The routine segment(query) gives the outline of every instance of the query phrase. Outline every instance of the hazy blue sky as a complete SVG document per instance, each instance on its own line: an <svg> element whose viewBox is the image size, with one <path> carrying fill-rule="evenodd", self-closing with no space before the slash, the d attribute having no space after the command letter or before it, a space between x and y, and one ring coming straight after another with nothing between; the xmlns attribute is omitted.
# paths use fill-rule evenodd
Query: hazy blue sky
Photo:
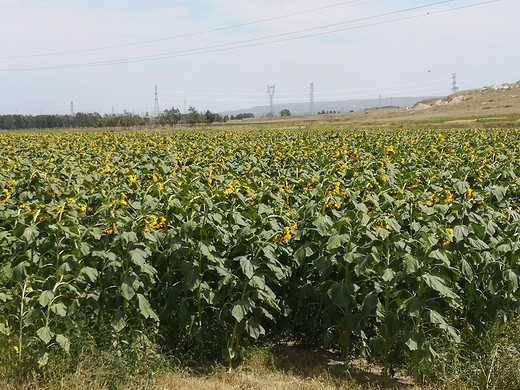
<svg viewBox="0 0 520 390"><path fill-rule="evenodd" d="M447 95L451 91L451 73L456 73L460 90L520 80L520 0L487 1L483 0L359 0L355 1L325 0L171 0L0 0L0 113L69 113L71 100L75 111L121 112L125 109L136 113L153 112L154 88L158 84L159 108L193 106L200 110L224 111L268 104L267 85L276 85L274 102L308 102L310 82L315 84L315 101L398 96Z"/></svg>

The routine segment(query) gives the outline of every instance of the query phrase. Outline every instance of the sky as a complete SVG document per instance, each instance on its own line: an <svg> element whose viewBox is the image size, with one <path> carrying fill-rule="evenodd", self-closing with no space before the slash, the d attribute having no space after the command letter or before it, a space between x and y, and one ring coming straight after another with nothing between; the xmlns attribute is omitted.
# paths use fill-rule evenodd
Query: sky
<svg viewBox="0 0 520 390"><path fill-rule="evenodd" d="M224 112L269 104L268 86L275 86L273 103L310 102L310 84L314 83L314 102L352 99L407 96L445 96L451 93L454 73L460 90L520 81L519 23L520 1L516 0L343 0L140 0L0 0L0 114L65 114L82 112L154 114L156 85L160 111L174 107L183 111L191 106L200 111Z"/></svg>

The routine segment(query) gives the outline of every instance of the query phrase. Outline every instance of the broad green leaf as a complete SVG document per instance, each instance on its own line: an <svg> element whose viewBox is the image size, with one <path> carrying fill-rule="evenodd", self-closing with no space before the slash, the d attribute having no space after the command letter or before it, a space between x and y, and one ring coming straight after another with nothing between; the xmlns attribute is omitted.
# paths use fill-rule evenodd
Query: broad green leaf
<svg viewBox="0 0 520 390"><path fill-rule="evenodd" d="M320 215L314 220L313 224L317 229L319 233L323 236L328 236L329 232L333 225L332 221L328 215Z"/></svg>
<svg viewBox="0 0 520 390"><path fill-rule="evenodd" d="M52 312L53 312L57 315L64 317L67 315L67 308L65 304L61 302L60 302L53 304L51 307Z"/></svg>
<svg viewBox="0 0 520 390"><path fill-rule="evenodd" d="M112 327L116 332L120 332L122 330L126 327L126 321L124 313L120 310L116 310L116 312L115 312L111 323Z"/></svg>
<svg viewBox="0 0 520 390"><path fill-rule="evenodd" d="M53 337L54 337L54 333L51 331L49 327L41 327L36 332L38 336L45 344L49 344Z"/></svg>
<svg viewBox="0 0 520 390"><path fill-rule="evenodd" d="M408 348L410 351L414 351L418 349L419 347L416 334L412 332L406 332L404 336L404 343Z"/></svg>
<svg viewBox="0 0 520 390"><path fill-rule="evenodd" d="M142 315L146 318L150 318L155 320L156 321L160 320L159 319L157 315L153 310L150 305L149 301L141 294L137 294L138 302L141 315Z"/></svg>
<svg viewBox="0 0 520 390"><path fill-rule="evenodd" d="M22 236L26 241L30 245L37 236L38 238L39 232L36 226L35 225L31 225L27 227L26 227L22 235Z"/></svg>
<svg viewBox="0 0 520 390"><path fill-rule="evenodd" d="M11 331L7 323L0 322L0 333L5 335L8 336L10 335Z"/></svg>
<svg viewBox="0 0 520 390"><path fill-rule="evenodd" d="M250 280L253 276L257 267L253 265L253 263L245 256L241 256L239 262L240 260L240 265L243 272L246 276Z"/></svg>
<svg viewBox="0 0 520 390"><path fill-rule="evenodd" d="M148 257L148 253L141 249L138 248L134 249L129 252L131 262L141 267L145 265L147 257Z"/></svg>
<svg viewBox="0 0 520 390"><path fill-rule="evenodd" d="M121 238L123 242L127 245L131 243L137 243L139 240L135 232L131 231L130 232L126 231L122 233L121 234Z"/></svg>
<svg viewBox="0 0 520 390"><path fill-rule="evenodd" d="M97 269L90 267L85 267L80 270L78 277L83 280L89 282L93 283L97 282L99 275L99 273Z"/></svg>
<svg viewBox="0 0 520 390"><path fill-rule="evenodd" d="M382 278L387 283L393 280L395 276L395 272L390 268L386 268L384 272Z"/></svg>
<svg viewBox="0 0 520 390"><path fill-rule="evenodd" d="M454 232L454 236L458 242L464 240L464 239L468 234L469 233L467 227L459 225L458 225L453 228Z"/></svg>
<svg viewBox="0 0 520 390"><path fill-rule="evenodd" d="M465 277L468 280L466 281L472 282L474 278L474 273L472 268L470 264L464 259L462 259L461 268L462 266L462 272Z"/></svg>
<svg viewBox="0 0 520 390"><path fill-rule="evenodd" d="M129 301L135 296L136 292L133 286L134 282L134 278L130 277L125 277L122 282L122 283L120 287L120 292L123 297L128 301Z"/></svg>
<svg viewBox="0 0 520 390"><path fill-rule="evenodd" d="M41 368L47 364L50 356L48 352L43 352L39 358L38 359L38 364L40 368Z"/></svg>
<svg viewBox="0 0 520 390"><path fill-rule="evenodd" d="M245 298L237 302L235 302L231 311L232 316L237 320L235 321L241 322L246 315L252 310L251 305L249 299Z"/></svg>
<svg viewBox="0 0 520 390"><path fill-rule="evenodd" d="M53 291L49 290L46 290L45 292L44 290L38 299L38 301L42 307L45 307L51 303L54 298L55 295Z"/></svg>
<svg viewBox="0 0 520 390"><path fill-rule="evenodd" d="M430 255L431 258L436 259L441 261L445 264L449 266L450 265L450 261L446 255L443 249L436 249L431 252Z"/></svg>
<svg viewBox="0 0 520 390"><path fill-rule="evenodd" d="M61 334L58 334L56 337L56 342L67 352L69 352L70 348L70 342L68 338Z"/></svg>
<svg viewBox="0 0 520 390"><path fill-rule="evenodd" d="M336 283L331 286L328 291L328 294L331 299L333 303L341 307L345 306L351 302L354 291L354 285L350 282L339 282L341 283Z"/></svg>
<svg viewBox="0 0 520 390"><path fill-rule="evenodd" d="M424 274L423 278L427 285L438 292L442 296L454 299L460 298L445 284L443 279L437 276L429 274Z"/></svg>
<svg viewBox="0 0 520 390"><path fill-rule="evenodd" d="M424 300L416 296L415 296L404 302L404 304L409 315L413 317L417 317L421 316L422 311L424 310L425 304Z"/></svg>
<svg viewBox="0 0 520 390"><path fill-rule="evenodd" d="M327 250L337 249L337 248L341 247L344 243L348 241L348 237L347 235L335 234L330 237L327 243Z"/></svg>
<svg viewBox="0 0 520 390"><path fill-rule="evenodd" d="M261 335L265 335L265 330L255 318L249 318L246 322L245 326L245 330L248 335L252 338L254 339L258 339Z"/></svg>

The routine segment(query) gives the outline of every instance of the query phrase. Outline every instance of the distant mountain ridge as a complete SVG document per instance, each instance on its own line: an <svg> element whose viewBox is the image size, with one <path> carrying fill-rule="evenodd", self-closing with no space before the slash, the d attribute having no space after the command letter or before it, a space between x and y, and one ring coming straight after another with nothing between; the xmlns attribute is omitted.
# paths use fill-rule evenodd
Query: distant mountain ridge
<svg viewBox="0 0 520 390"><path fill-rule="evenodd" d="M416 97L409 96L405 97L387 97L367 99L353 99L321 102L315 101L313 114L333 112L339 113L356 112L374 108L397 107L405 108L413 106L422 101L432 99L438 99L442 97L428 96ZM281 110L288 109L293 116L306 115L310 115L310 103L292 103L277 103L273 104L273 114L278 117ZM242 113L250 113L254 114L256 118L265 116L269 114L269 105L259 106L230 111L220 112L221 115L235 116Z"/></svg>

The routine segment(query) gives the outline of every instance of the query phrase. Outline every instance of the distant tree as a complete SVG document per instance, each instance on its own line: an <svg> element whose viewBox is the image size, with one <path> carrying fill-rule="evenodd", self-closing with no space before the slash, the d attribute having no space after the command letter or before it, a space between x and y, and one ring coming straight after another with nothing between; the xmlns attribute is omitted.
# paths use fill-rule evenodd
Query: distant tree
<svg viewBox="0 0 520 390"><path fill-rule="evenodd" d="M233 118L237 120L238 120L250 118L255 118L255 115L252 113L239 113Z"/></svg>
<svg viewBox="0 0 520 390"><path fill-rule="evenodd" d="M181 120L181 114L180 110L174 107L167 109L159 116L159 123L162 125L174 125L180 122Z"/></svg>
<svg viewBox="0 0 520 390"><path fill-rule="evenodd" d="M281 115L279 116L286 117L291 116L291 112L287 109L282 109L284 110L281 110L279 114Z"/></svg>
<svg viewBox="0 0 520 390"><path fill-rule="evenodd" d="M186 116L186 120L189 125L193 126L194 124L202 122L200 118L200 114L199 113L194 107L190 106L188 112L188 113Z"/></svg>

